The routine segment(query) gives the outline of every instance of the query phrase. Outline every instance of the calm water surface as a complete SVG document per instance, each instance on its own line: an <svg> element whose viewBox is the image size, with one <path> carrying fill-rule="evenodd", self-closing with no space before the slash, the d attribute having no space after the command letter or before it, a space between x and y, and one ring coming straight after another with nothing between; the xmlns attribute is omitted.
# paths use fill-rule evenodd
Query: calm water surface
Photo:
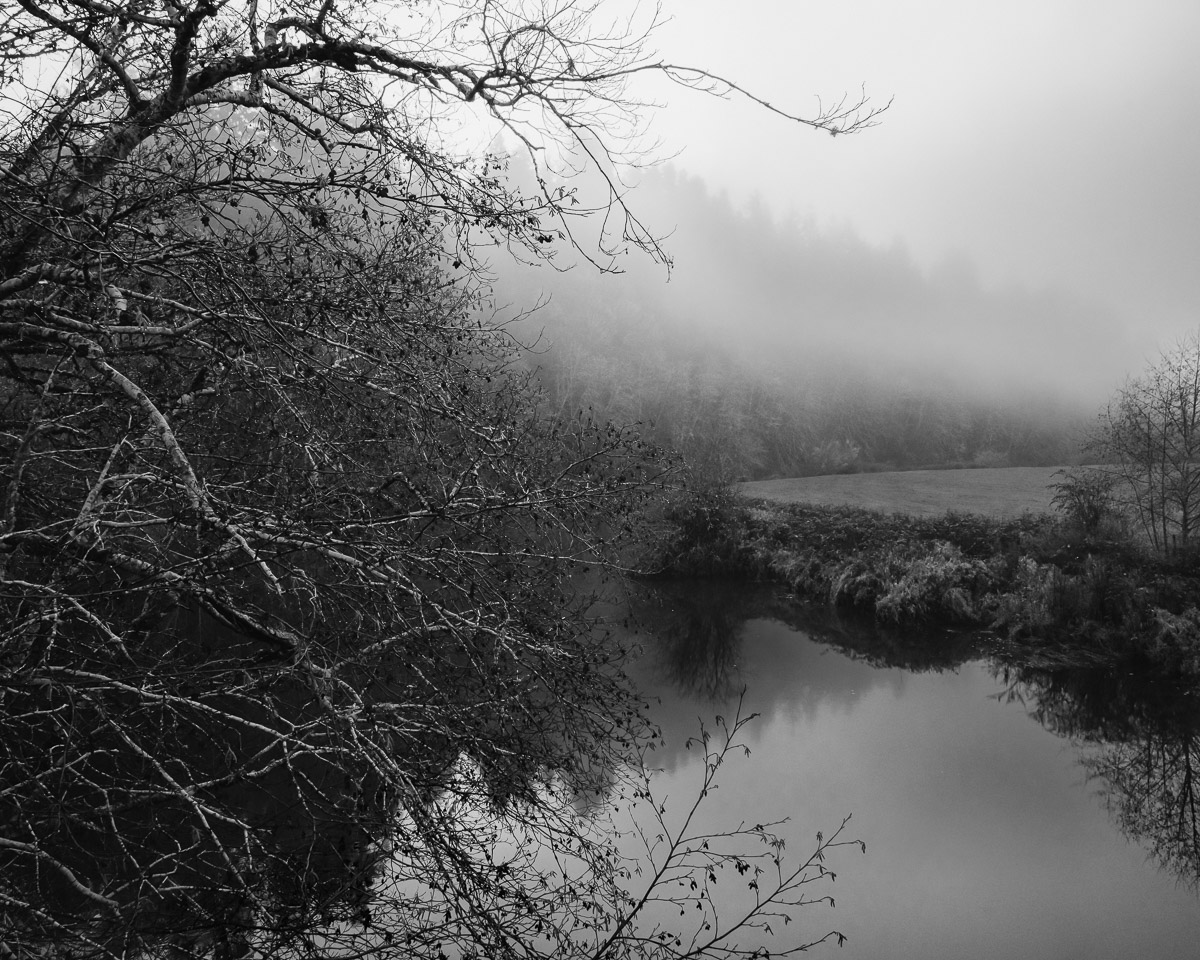
<svg viewBox="0 0 1200 960"><path fill-rule="evenodd" d="M713 824L788 818L789 852L806 854L818 829L829 833L851 813L850 835L867 843L867 854L843 848L834 857L836 908L809 907L802 928L810 937L835 927L850 938L842 949L824 945L816 950L843 958L1200 958L1200 904L1194 882L1200 868L1193 758L1200 758L1200 718L1193 698L1090 671L1007 669L990 662L963 637L897 637L807 614L777 596L723 591L706 584L700 591L672 591L634 605L646 652L635 672L646 693L661 700L654 715L667 738L657 792L682 799L694 794L701 772L697 755L682 748L700 720L733 713L744 685L746 710L762 714L746 734L753 755L730 766L706 807Z"/></svg>

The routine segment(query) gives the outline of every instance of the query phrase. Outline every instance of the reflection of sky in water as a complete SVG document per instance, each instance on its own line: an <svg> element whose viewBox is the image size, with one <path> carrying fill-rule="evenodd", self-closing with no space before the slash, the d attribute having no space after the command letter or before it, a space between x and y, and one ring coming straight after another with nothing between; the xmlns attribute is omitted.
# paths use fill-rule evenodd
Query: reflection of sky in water
<svg viewBox="0 0 1200 960"><path fill-rule="evenodd" d="M853 813L850 835L867 842L867 855L841 850L835 859L837 909L811 908L803 927L808 934L835 926L851 938L838 956L848 958L1035 957L1185 957L1200 949L1200 901L1147 859L1146 851L1121 837L1086 779L1074 745L1042 729L1021 706L998 701L999 685L980 664L969 663L952 672L914 674L897 669L879 670L819 645L780 622L759 619L744 623L738 661L740 677L748 687L745 709L763 714L747 735L753 756L735 760L709 801L708 816L722 822L792 818L786 830L794 856L807 851L816 830L832 831L846 813ZM657 790L682 799L699 777L698 758L680 747L702 717L732 714L737 705L681 701L665 686L651 651L637 679L664 703L656 713L668 743L653 759L664 768Z"/></svg>

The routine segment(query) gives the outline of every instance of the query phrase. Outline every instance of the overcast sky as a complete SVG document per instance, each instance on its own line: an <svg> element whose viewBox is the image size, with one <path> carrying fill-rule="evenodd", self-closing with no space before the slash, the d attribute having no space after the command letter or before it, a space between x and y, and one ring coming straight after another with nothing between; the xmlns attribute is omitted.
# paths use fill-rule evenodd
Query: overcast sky
<svg viewBox="0 0 1200 960"><path fill-rule="evenodd" d="M659 89L670 105L654 121L666 153L681 151L675 163L740 200L758 195L782 218L810 219L825 228L848 229L873 244L902 247L924 268L974 269L987 286L1048 287L1107 306L1136 328L1150 351L1200 323L1200 7L1198 0L1011 0L988 4L941 0L666 0L663 11L673 18L658 35L658 49L669 61L701 65L730 76L775 103L809 107L814 100L865 90L876 102L895 101L877 128L843 139L798 128L740 101L730 103Z"/></svg>

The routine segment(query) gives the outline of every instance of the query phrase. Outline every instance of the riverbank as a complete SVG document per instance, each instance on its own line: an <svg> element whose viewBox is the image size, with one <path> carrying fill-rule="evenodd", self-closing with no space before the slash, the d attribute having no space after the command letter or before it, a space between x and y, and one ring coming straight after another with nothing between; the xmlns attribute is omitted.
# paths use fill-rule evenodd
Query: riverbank
<svg viewBox="0 0 1200 960"><path fill-rule="evenodd" d="M1153 669L1200 677L1200 580L1194 564L1169 563L1138 550L1127 538L1088 537L1049 513L996 518L963 512L917 517L842 506L774 502L712 491L690 497L671 511L673 533L664 546L659 568L673 575L734 577L779 584L800 598L868 612L881 623L958 625L991 631L1004 643L1071 659L1136 661Z"/></svg>

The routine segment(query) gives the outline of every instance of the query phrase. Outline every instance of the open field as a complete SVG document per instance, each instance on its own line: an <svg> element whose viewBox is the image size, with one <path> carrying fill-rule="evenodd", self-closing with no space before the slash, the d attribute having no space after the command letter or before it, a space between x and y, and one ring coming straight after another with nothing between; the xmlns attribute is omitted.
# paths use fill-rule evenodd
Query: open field
<svg viewBox="0 0 1200 960"><path fill-rule="evenodd" d="M1055 467L1038 468L1015 467L988 469L931 470L821 476L748 482L737 485L739 492L747 496L777 501L849 506L921 516L940 515L950 510L999 517L1012 517L1027 513L1050 513Z"/></svg>

